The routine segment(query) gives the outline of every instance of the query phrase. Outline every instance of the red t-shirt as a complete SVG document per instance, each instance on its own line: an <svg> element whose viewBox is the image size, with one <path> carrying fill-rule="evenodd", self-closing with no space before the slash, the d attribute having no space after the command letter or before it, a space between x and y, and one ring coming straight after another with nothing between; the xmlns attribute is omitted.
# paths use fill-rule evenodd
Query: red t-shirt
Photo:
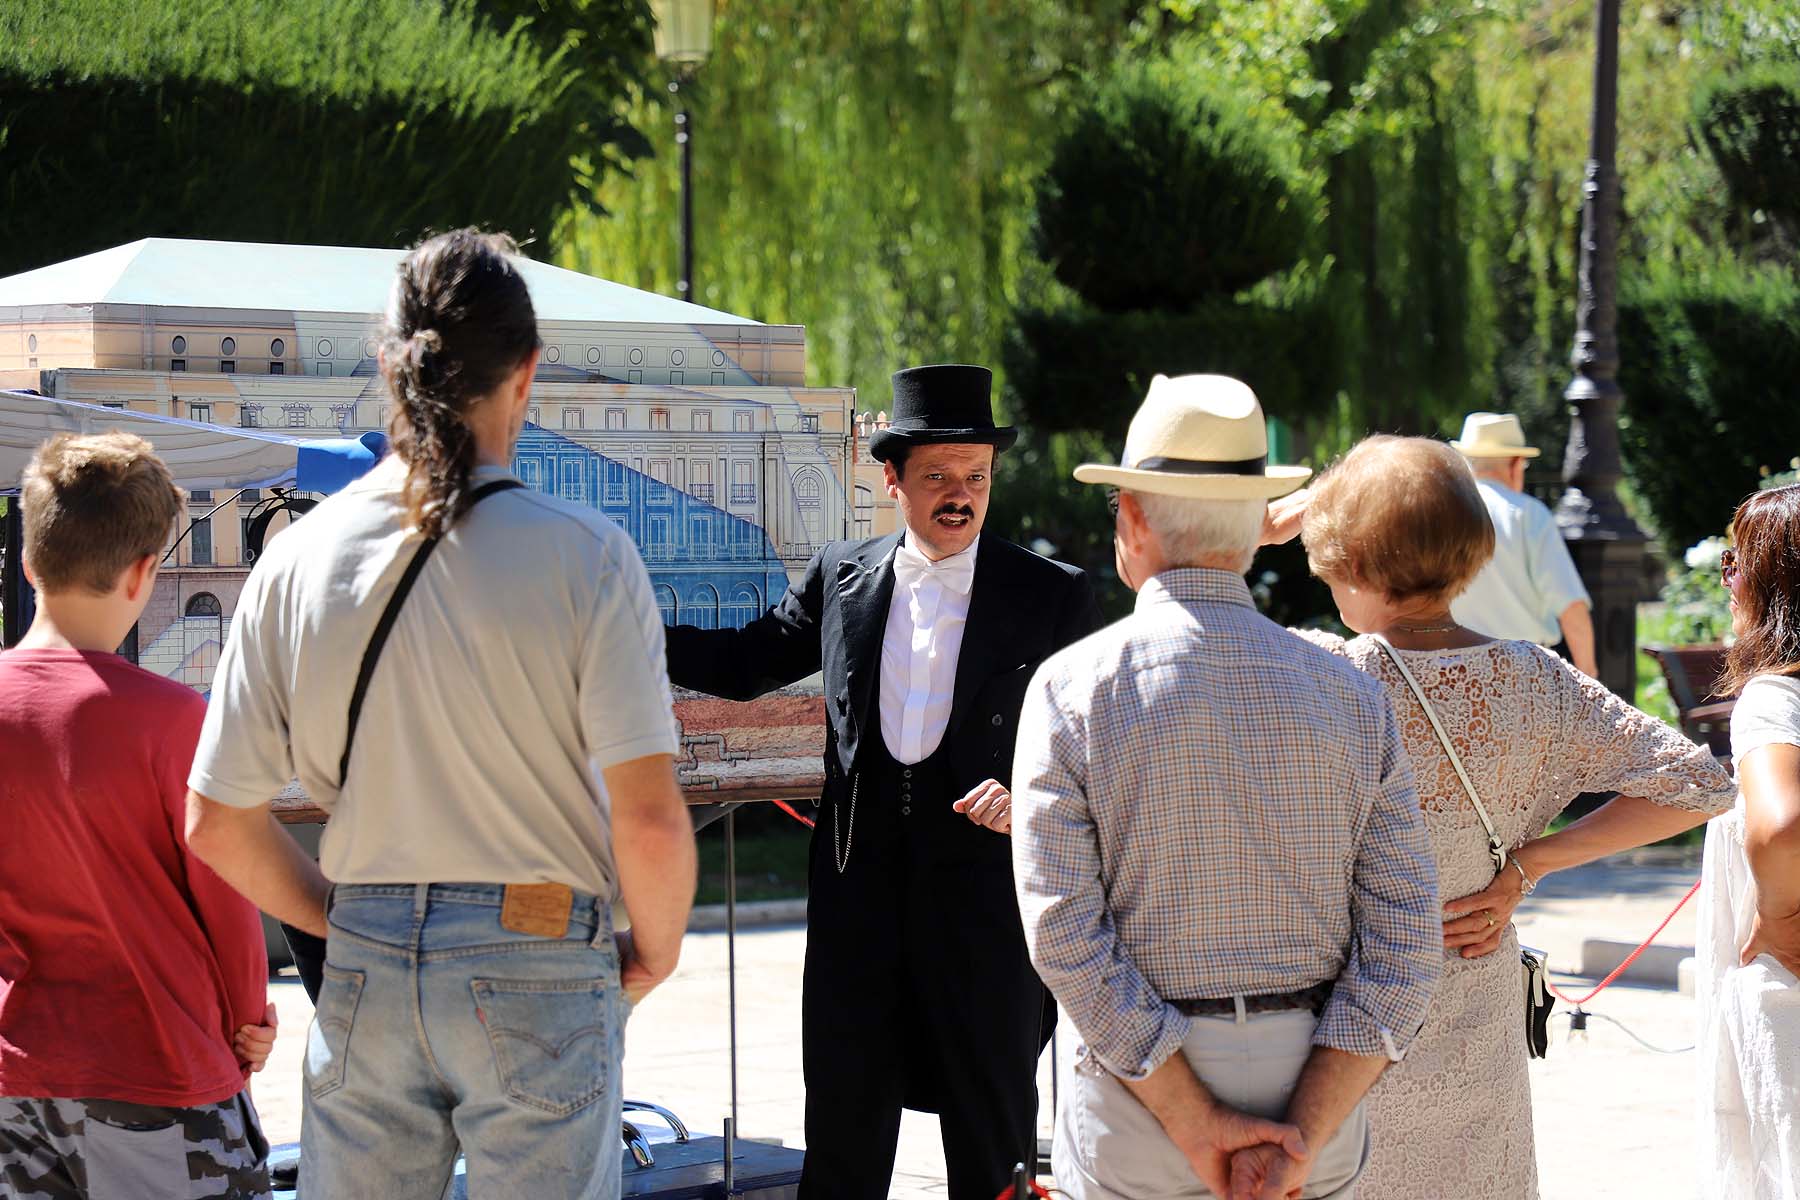
<svg viewBox="0 0 1800 1200"><path fill-rule="evenodd" d="M267 963L257 910L187 851L183 827L186 780L205 711L205 701L190 688L135 667L114 654L31 648L0 653L0 1096L92 1098L187 1107L218 1102L242 1090L246 1076L230 1044L238 1025L261 1022L266 998Z"/></svg>

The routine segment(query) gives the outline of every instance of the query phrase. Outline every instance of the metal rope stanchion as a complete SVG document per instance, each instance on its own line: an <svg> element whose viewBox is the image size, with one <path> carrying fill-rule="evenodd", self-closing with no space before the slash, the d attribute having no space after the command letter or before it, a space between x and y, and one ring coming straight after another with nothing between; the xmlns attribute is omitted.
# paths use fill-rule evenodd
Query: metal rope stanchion
<svg viewBox="0 0 1800 1200"><path fill-rule="evenodd" d="M730 1100L730 1115L724 1121L724 1157L723 1180L726 1197L735 1195L735 1142L738 1121L737 1024L735 960L736 909L735 864L735 805L725 816L727 941L728 945L728 1001Z"/></svg>

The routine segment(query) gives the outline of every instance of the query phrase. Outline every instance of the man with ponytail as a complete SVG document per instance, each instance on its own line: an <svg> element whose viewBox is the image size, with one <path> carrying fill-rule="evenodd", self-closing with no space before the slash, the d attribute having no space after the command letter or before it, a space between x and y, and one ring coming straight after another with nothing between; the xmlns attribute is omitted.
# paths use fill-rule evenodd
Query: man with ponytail
<svg viewBox="0 0 1800 1200"><path fill-rule="evenodd" d="M393 405L392 457L288 529L255 565L230 632L189 784L189 837L197 855L274 917L327 940L324 981L306 1051L301 1177L310 1196L439 1200L461 1148L471 1194L595 1200L619 1194L620 1061L626 1009L674 971L695 883L695 844L672 767L678 740L663 657L663 633L646 570L628 536L600 513L525 489L507 469L524 420L539 346L534 309L508 239L464 229L427 240L402 261L393 289L379 360ZM294 775L329 816L317 868L273 822L268 801ZM613 901L622 899L632 927L614 935Z"/></svg>

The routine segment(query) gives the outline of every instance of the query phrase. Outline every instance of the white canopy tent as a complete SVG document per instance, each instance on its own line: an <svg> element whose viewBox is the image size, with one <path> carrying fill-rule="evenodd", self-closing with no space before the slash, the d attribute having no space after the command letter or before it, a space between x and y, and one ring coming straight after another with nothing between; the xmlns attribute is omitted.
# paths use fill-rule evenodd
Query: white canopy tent
<svg viewBox="0 0 1800 1200"><path fill-rule="evenodd" d="M144 437L167 463L177 483L185 489L240 489L295 485L300 445L305 441L270 431L225 427L18 392L0 391L0 494L17 494L26 465L39 445L57 433L95 433L117 429Z"/></svg>
<svg viewBox="0 0 1800 1200"><path fill-rule="evenodd" d="M92 434L116 429L143 437L167 464L177 484L188 491L292 488L298 491L331 493L367 470L385 453L385 436L368 432L357 438L306 439L258 429L230 428L20 392L0 391L0 496L19 494L24 470L38 447L58 433ZM0 646L11 645L22 633L30 605L17 554L22 534L18 506L12 502L0 527ZM290 501L278 498L273 505L286 505Z"/></svg>

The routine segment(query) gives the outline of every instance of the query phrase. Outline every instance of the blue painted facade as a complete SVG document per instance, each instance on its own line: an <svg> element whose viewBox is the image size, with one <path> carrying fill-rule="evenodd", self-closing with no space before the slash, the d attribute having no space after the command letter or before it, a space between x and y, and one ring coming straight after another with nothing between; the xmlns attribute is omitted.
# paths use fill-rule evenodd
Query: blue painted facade
<svg viewBox="0 0 1800 1200"><path fill-rule="evenodd" d="M789 585L786 570L763 529L565 437L528 422L515 450L513 469L527 487L599 510L628 532L644 558L665 623L685 623L707 628L740 627L767 609Z"/></svg>

